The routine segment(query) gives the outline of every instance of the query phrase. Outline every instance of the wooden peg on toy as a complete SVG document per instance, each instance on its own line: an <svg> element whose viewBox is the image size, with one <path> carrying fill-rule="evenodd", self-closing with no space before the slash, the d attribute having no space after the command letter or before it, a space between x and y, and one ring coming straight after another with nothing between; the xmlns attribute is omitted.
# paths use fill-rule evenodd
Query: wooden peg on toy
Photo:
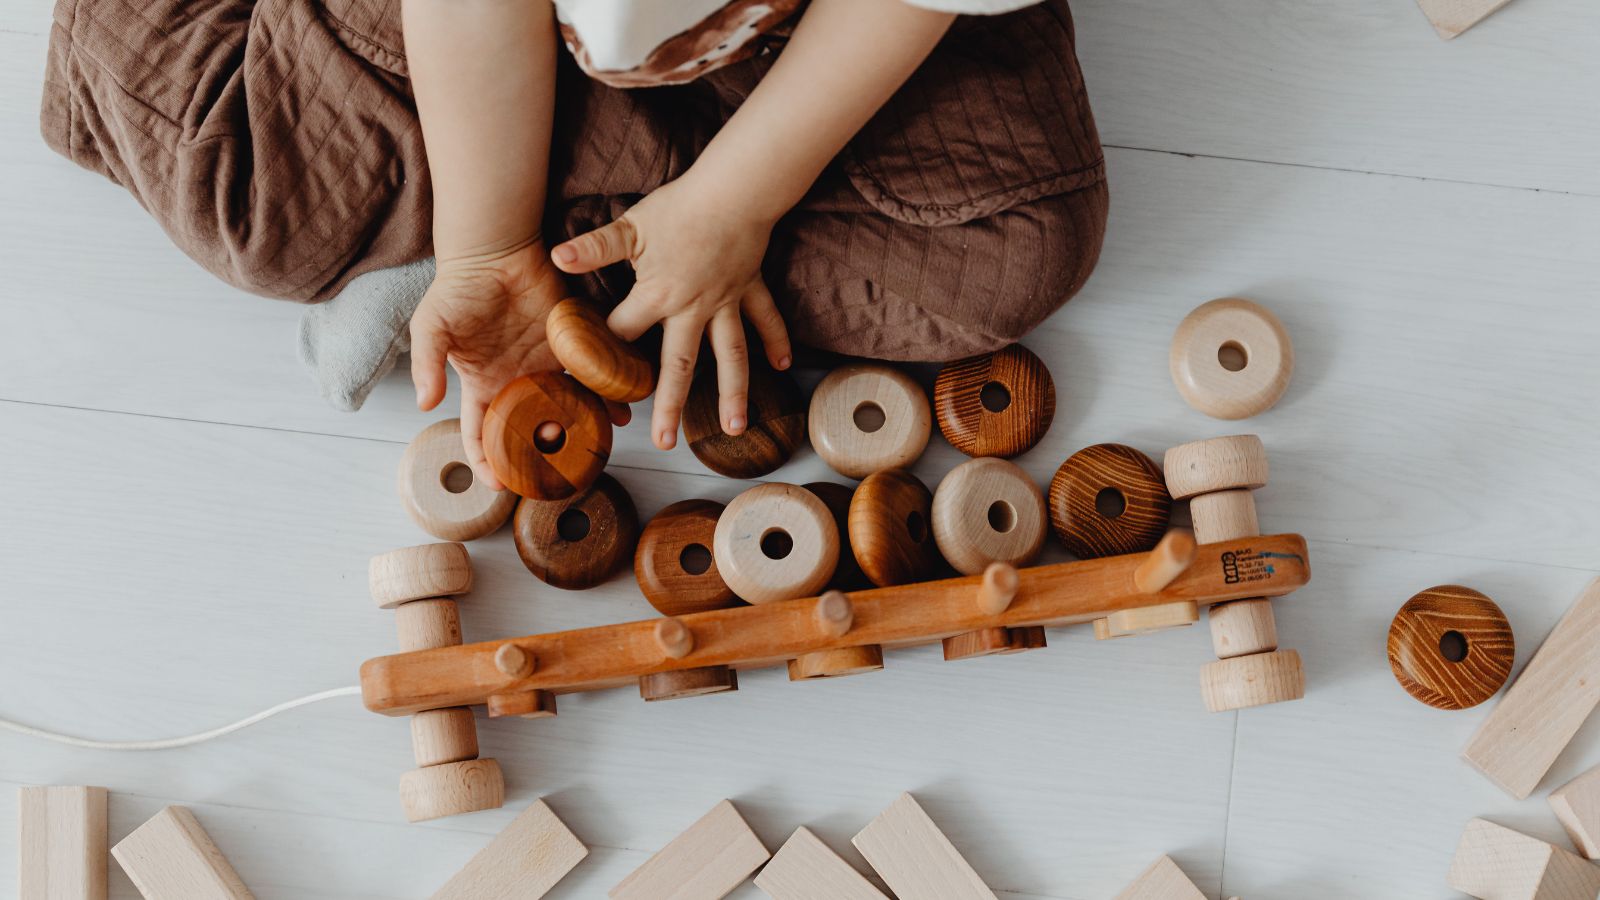
<svg viewBox="0 0 1600 900"><path fill-rule="evenodd" d="M1047 367L1035 354L1020 345L1012 345L1001 350L948 363L939 372L934 387L934 402L939 428L947 440L960 451L972 457L995 456L1009 458L1030 450L1048 432L1055 410L1055 388Z"/></svg>
<svg viewBox="0 0 1600 900"><path fill-rule="evenodd" d="M612 446L612 426L602 399L565 373L542 372L520 377L507 384L486 408L483 429L483 445L488 464L503 485L521 496L541 500L561 500L581 492L593 484L607 462Z"/></svg>
<svg viewBox="0 0 1600 900"><path fill-rule="evenodd" d="M817 454L841 475L860 479L880 470L908 466L921 456L931 433L932 417L926 393L908 374L883 364L851 364L832 370L816 387L811 398L808 420L811 443Z"/></svg>
<svg viewBox="0 0 1600 900"><path fill-rule="evenodd" d="M840 591L831 590L818 597L814 617L819 631L831 637L841 637L850 630L854 618L853 606L847 595Z"/></svg>
<svg viewBox="0 0 1600 900"><path fill-rule="evenodd" d="M597 586L625 567L634 554L640 531L636 507L626 489L612 476L603 472L585 491L562 500L541 500L525 498L519 502L513 522L513 533L517 551L526 568L542 581L559 588L581 590Z"/></svg>
<svg viewBox="0 0 1600 900"><path fill-rule="evenodd" d="M466 458L462 443L459 419L449 419L432 424L416 436L403 453L399 467L398 492L407 513L417 525L434 536L446 541L471 541L494 532L507 520L516 504L517 496L509 490L491 491L477 479Z"/></svg>
<svg viewBox="0 0 1600 900"><path fill-rule="evenodd" d="M1225 298L1207 302L1191 312L1180 324L1170 345L1169 364L1172 380L1188 405L1214 418L1233 420L1254 416L1273 407L1286 390L1294 369L1294 354L1289 335L1275 315L1257 303L1241 298Z"/></svg>
<svg viewBox="0 0 1600 900"><path fill-rule="evenodd" d="M720 412L718 387L714 367L703 366L694 378L683 410L682 425L684 437L694 455L710 470L731 478L754 479L770 473L788 461L805 441L807 416L805 398L791 374L773 370L758 353L748 359L747 427L740 435L729 435L724 432Z"/></svg>
<svg viewBox="0 0 1600 900"><path fill-rule="evenodd" d="M552 352L561 364L573 377L600 397L622 403L631 403L642 400L654 391L655 377L651 363L634 348L614 333L599 314L581 301L570 298L557 303L546 317L546 338Z"/></svg>
<svg viewBox="0 0 1600 900"><path fill-rule="evenodd" d="M653 638L663 654L670 659L682 659L690 654L694 647L694 636L691 630L676 618L664 618L656 624L653 634Z"/></svg>
<svg viewBox="0 0 1600 900"><path fill-rule="evenodd" d="M1160 470L1150 458L1138 450L1122 444L1106 443L1087 446L1064 461L1051 481L1049 492L1050 525L1068 550L1083 560L1153 549L1166 532L1172 501Z"/></svg>
<svg viewBox="0 0 1600 900"><path fill-rule="evenodd" d="M946 661L982 656L1014 653L1048 646L1043 626L997 626L963 633L944 639L941 644ZM1020 577L1015 567L1005 562L991 562L984 570L976 596L976 604L985 615L998 616L1009 608L1019 589Z"/></svg>
<svg viewBox="0 0 1600 900"><path fill-rule="evenodd" d="M694 499L676 502L662 509L644 528L640 535L634 557L635 577L647 601L660 613L671 616L742 605L742 601L727 584L720 572L713 549L716 524L724 509L723 504L711 500Z"/></svg>
<svg viewBox="0 0 1600 900"><path fill-rule="evenodd" d="M1134 571L1134 585L1141 593L1158 593L1185 571L1193 562L1197 554L1197 545L1192 532L1184 529L1176 529L1167 533L1152 550L1146 560Z"/></svg>

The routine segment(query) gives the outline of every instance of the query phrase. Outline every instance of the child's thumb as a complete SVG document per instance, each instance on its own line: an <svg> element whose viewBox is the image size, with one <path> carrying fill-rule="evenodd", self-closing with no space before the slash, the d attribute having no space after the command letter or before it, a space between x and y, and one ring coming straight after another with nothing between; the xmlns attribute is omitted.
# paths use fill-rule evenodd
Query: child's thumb
<svg viewBox="0 0 1600 900"><path fill-rule="evenodd" d="M581 274L631 258L634 245L635 233L631 223L625 216L602 227L556 246L551 252L551 259L557 267L568 274Z"/></svg>

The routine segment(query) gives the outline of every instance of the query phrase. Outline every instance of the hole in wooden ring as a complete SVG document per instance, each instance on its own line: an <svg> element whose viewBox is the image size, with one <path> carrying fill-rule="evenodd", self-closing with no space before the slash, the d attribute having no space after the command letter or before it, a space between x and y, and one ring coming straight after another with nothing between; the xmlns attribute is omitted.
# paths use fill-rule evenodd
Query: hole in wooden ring
<svg viewBox="0 0 1600 900"><path fill-rule="evenodd" d="M1002 412L1008 408L1012 399L1008 388L999 382L993 381L987 383L981 388L979 398L984 409L992 413Z"/></svg>
<svg viewBox="0 0 1600 900"><path fill-rule="evenodd" d="M912 541L919 544L923 543L927 537L927 524L924 515L918 510L912 510L907 514L906 523L908 533Z"/></svg>
<svg viewBox="0 0 1600 900"><path fill-rule="evenodd" d="M1465 637L1459 631L1449 630L1441 635L1439 646L1441 655L1448 661L1455 663L1461 662L1468 656L1468 643Z"/></svg>
<svg viewBox="0 0 1600 900"><path fill-rule="evenodd" d="M1119 517L1126 511L1126 498L1120 490L1114 487L1107 487L1098 492L1095 498L1095 506L1100 515L1108 519L1114 519Z"/></svg>
<svg viewBox="0 0 1600 900"><path fill-rule="evenodd" d="M1241 343L1231 340L1222 344L1218 350L1218 362L1226 371L1235 372L1243 370L1248 365L1248 353Z"/></svg>
<svg viewBox="0 0 1600 900"><path fill-rule="evenodd" d="M564 445L567 436L565 428L558 423L551 421L541 423L534 431L534 445L541 453L550 454L558 452Z"/></svg>
<svg viewBox="0 0 1600 900"><path fill-rule="evenodd" d="M771 560L780 560L786 558L793 550L794 544L792 536L782 528L771 528L762 534L759 543L763 554Z"/></svg>
<svg viewBox="0 0 1600 900"><path fill-rule="evenodd" d="M573 508L563 511L558 517L556 523L557 534L563 540L569 542L578 542L587 537L591 530L592 524L589 515L582 510Z"/></svg>
<svg viewBox="0 0 1600 900"><path fill-rule="evenodd" d="M882 407L872 401L865 401L857 406L853 412L852 417L855 426L864 433L874 433L882 428L886 420L886 415Z"/></svg>
<svg viewBox="0 0 1600 900"><path fill-rule="evenodd" d="M460 462L451 462L440 473L440 484L448 493L455 494L463 493L470 489L474 481L474 475L472 469L467 464Z"/></svg>
<svg viewBox="0 0 1600 900"><path fill-rule="evenodd" d="M681 552L679 558L680 567L689 575L701 575L708 571L713 561L712 552L705 546L698 543L691 543L684 547Z"/></svg>
<svg viewBox="0 0 1600 900"><path fill-rule="evenodd" d="M988 507L987 516L990 527L995 531L1002 534L1010 532L1015 526L1017 518L1015 508L1007 502L1002 500L997 500Z"/></svg>

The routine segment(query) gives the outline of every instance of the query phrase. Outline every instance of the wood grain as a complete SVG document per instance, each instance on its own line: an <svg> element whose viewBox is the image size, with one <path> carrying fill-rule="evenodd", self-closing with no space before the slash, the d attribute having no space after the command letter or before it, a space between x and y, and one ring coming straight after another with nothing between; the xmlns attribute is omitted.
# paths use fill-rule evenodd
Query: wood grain
<svg viewBox="0 0 1600 900"><path fill-rule="evenodd" d="M937 548L944 559L961 574L977 574L996 561L1018 566L1030 564L1037 558L1048 532L1044 496L1026 472L1007 460L985 456L967 461L948 472L934 492L929 519Z"/></svg>
<svg viewBox="0 0 1600 900"><path fill-rule="evenodd" d="M703 365L695 376L683 410L682 425L685 440L693 454L707 469L730 478L754 479L771 473L788 461L806 440L807 414L805 397L791 374L772 370L759 353L749 357L747 428L737 436L726 434L722 429L715 368Z"/></svg>
<svg viewBox="0 0 1600 900"><path fill-rule="evenodd" d="M1254 490L1266 485L1269 473L1268 459L1260 437L1253 435L1234 435L1192 442L1173 447L1166 452L1163 463L1166 485L1173 499L1182 500L1202 494L1240 489ZM1203 542L1210 539L1204 535L1197 535Z"/></svg>
<svg viewBox="0 0 1600 900"><path fill-rule="evenodd" d="M723 577L735 593L751 604L761 604L807 596L820 591L834 575L840 540L831 513L816 495L802 487L771 482L746 490L729 503L716 524L713 551Z"/></svg>
<svg viewBox="0 0 1600 900"><path fill-rule="evenodd" d="M724 799L611 890L608 895L613 900L719 900L750 877L753 872L770 858L771 854L732 804Z"/></svg>
<svg viewBox="0 0 1600 900"><path fill-rule="evenodd" d="M589 851L543 801L536 799L433 895L431 900L537 900L545 895L588 855Z"/></svg>
<svg viewBox="0 0 1600 900"><path fill-rule="evenodd" d="M799 827L754 879L754 884L774 900L888 900L863 876L831 850L810 829Z"/></svg>
<svg viewBox="0 0 1600 900"><path fill-rule="evenodd" d="M1051 481L1049 491L1050 522L1055 533L1069 551L1082 560L1111 555L1147 551L1156 546L1166 532L1172 504L1160 468L1142 452L1126 445L1109 443L1087 446L1064 461ZM1100 509L1102 492L1120 496L1120 510L1113 517Z"/></svg>
<svg viewBox="0 0 1600 900"><path fill-rule="evenodd" d="M995 896L961 854L911 795L905 792L853 838L852 842L897 896L922 900L996 900Z"/></svg>
<svg viewBox="0 0 1600 900"><path fill-rule="evenodd" d="M397 549L372 557L368 567L369 592L380 609L391 609L414 600L454 596L469 592L474 584L470 555L461 543L436 543Z"/></svg>
<svg viewBox="0 0 1600 900"><path fill-rule="evenodd" d="M482 758L412 769L402 774L400 781L400 799L408 821L413 823L501 807L504 801L504 776L496 759Z"/></svg>
<svg viewBox="0 0 1600 900"><path fill-rule="evenodd" d="M145 898L191 898L209 900L252 900L253 896L240 879L231 865L187 808L179 806L168 806L113 847L112 854Z"/></svg>
<svg viewBox="0 0 1600 900"><path fill-rule="evenodd" d="M648 702L676 699L737 690L737 672L724 664L652 673L639 677L638 685L641 698Z"/></svg>
<svg viewBox="0 0 1600 900"><path fill-rule="evenodd" d="M948 661L992 655L1009 654L1047 647L1045 628L1037 626L984 628L942 639L943 658Z"/></svg>
<svg viewBox="0 0 1600 900"><path fill-rule="evenodd" d="M1286 329L1270 310L1245 298L1231 297L1203 303L1182 320L1173 337L1169 351L1169 371L1179 393L1190 406L1216 419L1234 420L1258 415L1273 407L1287 389L1294 370L1293 346Z"/></svg>
<svg viewBox="0 0 1600 900"><path fill-rule="evenodd" d="M934 384L934 404L939 427L946 440L969 457L994 456L1008 458L1020 455L1035 446L1049 430L1055 411L1056 399L1053 379L1043 361L1023 346L1014 344L1001 350L948 363L940 371ZM982 402L985 387L996 384L1004 388L1010 402L993 411Z"/></svg>
<svg viewBox="0 0 1600 900"><path fill-rule="evenodd" d="M843 476L860 479L880 470L910 466L921 456L931 434L932 418L928 398L922 387L906 373L883 364L855 363L834 368L815 386L809 403L808 426L811 443L817 455ZM857 419L876 410L876 418Z"/></svg>
<svg viewBox="0 0 1600 900"><path fill-rule="evenodd" d="M655 386L655 374L649 361L631 345L611 331L604 318L582 301L569 297L553 306L546 319L546 338L552 352L560 363L575 379L600 397L622 403L638 402L651 394Z"/></svg>
<svg viewBox="0 0 1600 900"><path fill-rule="evenodd" d="M1457 585L1442 585L1423 590L1405 602L1392 620L1387 639L1387 653L1392 672L1402 687L1414 698L1436 708L1453 710L1473 707L1492 697L1508 680L1515 656L1515 643L1511 627L1503 612L1489 597L1473 589ZM1447 634L1460 643L1463 656L1446 655L1443 644Z"/></svg>
<svg viewBox="0 0 1600 900"><path fill-rule="evenodd" d="M413 439L402 455L398 471L398 494L407 513L420 528L445 541L472 541L493 533L510 517L518 496L507 490L491 491L476 478L466 457L462 442L459 419L447 419L428 426Z"/></svg>
<svg viewBox="0 0 1600 900"><path fill-rule="evenodd" d="M1221 712L1301 699L1305 692L1305 676L1302 661L1297 651L1290 649L1265 652L1217 660L1203 667L1201 675L1202 698L1208 711Z"/></svg>
<svg viewBox="0 0 1600 900"><path fill-rule="evenodd" d="M527 499L560 500L581 492L594 482L606 465L612 449L612 427L607 410L599 397L565 373L541 372L514 379L499 392L486 410L483 425L483 446L489 466L504 486ZM541 426L552 421L564 430L558 446L551 448L535 437Z"/></svg>
<svg viewBox="0 0 1600 900"><path fill-rule="evenodd" d="M931 530L932 495L917 476L899 469L877 472L862 481L853 494L848 517L850 542L858 564L869 580L881 587L924 579L945 568Z"/></svg>
<svg viewBox="0 0 1600 900"><path fill-rule="evenodd" d="M583 590L597 586L625 568L634 555L640 532L637 510L627 490L611 475L602 473L585 491L566 499L547 501L524 497L518 504L512 529L518 555L529 571L549 585L570 590Z"/></svg>
<svg viewBox="0 0 1600 900"><path fill-rule="evenodd" d="M107 893L107 789L100 787L73 786L22 787L18 792L18 900L105 900Z"/></svg>
<svg viewBox="0 0 1600 900"><path fill-rule="evenodd" d="M742 601L727 584L719 571L713 549L716 523L724 508L723 504L707 499L689 499L670 504L655 515L640 533L633 561L635 578L646 600L660 613L670 616L743 605ZM685 559L691 560L703 554L707 568L694 573L685 568Z"/></svg>
<svg viewBox="0 0 1600 900"><path fill-rule="evenodd" d="M884 667L882 646L875 644L824 650L803 654L788 662L787 667L789 680L800 681L847 676L880 670Z"/></svg>
<svg viewBox="0 0 1600 900"><path fill-rule="evenodd" d="M1489 900L1590 900L1600 894L1600 866L1592 865L1569 851L1481 818L1468 821L1453 856L1447 878L1449 886L1472 896Z"/></svg>
<svg viewBox="0 0 1600 900"><path fill-rule="evenodd" d="M840 548L833 576L828 583L828 587L843 591L851 591L873 587L872 583L861 570L849 540L848 519L850 504L854 494L853 488L830 481L817 481L804 484L804 488L817 496L828 508L834 519L840 542Z"/></svg>
<svg viewBox="0 0 1600 900"><path fill-rule="evenodd" d="M1600 859L1600 765L1588 770L1551 793L1548 799L1550 806L1581 855L1590 860Z"/></svg>

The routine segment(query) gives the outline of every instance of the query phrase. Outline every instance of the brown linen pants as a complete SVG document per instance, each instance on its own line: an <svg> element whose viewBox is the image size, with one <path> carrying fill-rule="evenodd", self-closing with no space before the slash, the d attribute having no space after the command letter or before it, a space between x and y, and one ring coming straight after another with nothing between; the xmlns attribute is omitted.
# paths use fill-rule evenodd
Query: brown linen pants
<svg viewBox="0 0 1600 900"><path fill-rule="evenodd" d="M397 0L58 0L45 83L41 130L54 150L127 188L189 256L232 285L264 295L308 302L330 299L354 276L428 256L431 202L424 149L406 77ZM1097 261L1108 211L1102 154L1074 51L1067 4L1053 0L1006 16L961 18L925 64L851 142L774 232L763 271L796 341L819 349L885 359L944 360L998 348L1020 337L1079 290ZM772 64L771 51L680 86L621 91L588 79L563 52L546 229L550 243L602 225L687 168ZM625 265L574 281L574 290L607 307L622 299L632 279Z"/></svg>

